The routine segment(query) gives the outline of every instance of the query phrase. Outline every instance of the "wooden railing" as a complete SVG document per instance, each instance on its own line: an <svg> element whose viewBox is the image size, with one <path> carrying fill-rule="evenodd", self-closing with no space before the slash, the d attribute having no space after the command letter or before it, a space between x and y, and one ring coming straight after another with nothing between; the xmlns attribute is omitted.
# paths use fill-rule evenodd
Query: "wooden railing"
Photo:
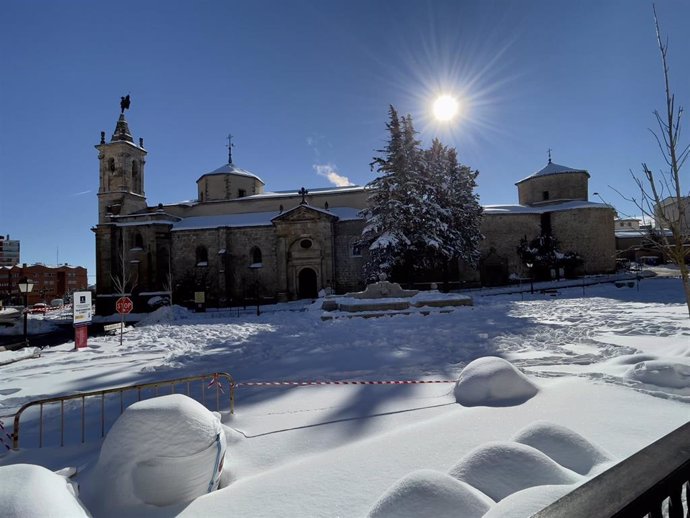
<svg viewBox="0 0 690 518"><path fill-rule="evenodd" d="M231 375L224 373L213 373L121 387L36 400L23 405L14 416L13 430L11 435L14 449L19 448L22 417L27 410L38 407L38 448L44 447L44 434L45 408L51 409L59 404L59 446L65 446L65 421L71 422L80 421L81 444L86 441L86 404L95 400L100 409L97 413L100 417L99 427L101 439L106 433L107 413L121 415L125 408L137 401L166 394L183 393L207 406L207 398L215 396L215 411L223 409L221 402L221 395L227 399L229 412L234 413L234 395L235 383Z"/></svg>
<svg viewBox="0 0 690 518"><path fill-rule="evenodd" d="M649 516L653 518L690 518L690 421L684 425L584 484L536 514L531 518L592 518L626 517L635 518Z"/></svg>

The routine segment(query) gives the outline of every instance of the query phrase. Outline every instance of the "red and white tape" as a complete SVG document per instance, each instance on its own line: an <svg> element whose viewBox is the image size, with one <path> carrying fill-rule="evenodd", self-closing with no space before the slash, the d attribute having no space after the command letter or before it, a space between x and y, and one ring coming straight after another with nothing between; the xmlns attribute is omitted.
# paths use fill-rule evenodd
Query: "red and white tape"
<svg viewBox="0 0 690 518"><path fill-rule="evenodd" d="M213 375L211 380L207 386L209 389L215 385L219 388L217 389L221 391L220 392L224 394L224 390L223 389L221 381L220 383L219 375L217 373L213 374Z"/></svg>
<svg viewBox="0 0 690 518"><path fill-rule="evenodd" d="M241 382L233 384L236 387L258 387L281 386L302 386L325 385L395 385L418 384L428 384L455 383L457 380L388 380L386 381L280 381L258 382Z"/></svg>

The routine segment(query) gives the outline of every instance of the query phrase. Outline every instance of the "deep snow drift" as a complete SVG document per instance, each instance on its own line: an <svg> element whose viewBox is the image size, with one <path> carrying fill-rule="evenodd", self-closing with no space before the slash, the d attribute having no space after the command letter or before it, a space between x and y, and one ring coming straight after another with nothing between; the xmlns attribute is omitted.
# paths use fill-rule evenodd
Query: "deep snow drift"
<svg viewBox="0 0 690 518"><path fill-rule="evenodd" d="M172 394L135 403L126 409L107 434L94 469L82 483L82 499L95 515L114 514L127 515L127 508L139 505L166 506L188 502L217 488L222 469L226 446L225 434L218 415L211 412L199 403L182 394Z"/></svg>
<svg viewBox="0 0 690 518"><path fill-rule="evenodd" d="M176 308L160 309L125 335L122 347L118 337L89 338L89 349L73 352L74 343L43 350L41 356L2 366L0 413L7 427L10 416L25 402L49 396L227 370L238 381L441 380L449 383L415 385L316 385L278 388L241 386L237 390L236 414L222 413L227 455L220 489L185 503L145 505L146 497L118 486L114 478L118 471L99 468L100 441L90 439L82 446L78 437L68 437L69 447L34 448L28 441L36 427L35 417L23 424L27 441L21 450L0 457L0 464L41 464L54 471L68 465L79 469L73 479L84 488L84 501L97 516L120 516L123 513L102 508L100 497L89 494L98 481L120 495L129 516L401 516L426 502L435 516L447 511L465 509L468 516L526 516L690 419L690 380L683 369L690 366L690 323L678 279L643 280L638 290L610 285L560 290L557 297L536 294L484 296L474 293L475 306L376 319L338 319L324 323L319 305L288 304L267 309L260 317L233 312L194 314ZM162 415L146 420L153 430L150 440L127 435L109 458L126 464L132 473L149 469L149 460L161 457L151 444L163 443L163 461L151 463L149 474L176 458L199 452L182 439L186 435L174 429L164 437ZM178 406L181 415L196 415L194 409ZM209 425L204 441L210 446L213 427ZM38 489L33 494L36 504L46 495ZM0 484L0 502L10 497ZM182 484L180 495L195 484ZM171 487L162 482L157 489L167 491Z"/></svg>

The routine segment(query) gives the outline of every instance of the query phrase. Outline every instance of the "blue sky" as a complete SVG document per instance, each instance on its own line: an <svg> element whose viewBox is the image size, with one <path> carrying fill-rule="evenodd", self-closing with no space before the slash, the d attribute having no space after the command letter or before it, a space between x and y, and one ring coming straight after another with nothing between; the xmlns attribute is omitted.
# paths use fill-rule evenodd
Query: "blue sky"
<svg viewBox="0 0 690 518"><path fill-rule="evenodd" d="M148 151L145 190L150 205L196 198L196 178L227 162L226 135L234 134L234 163L261 176L270 191L332 185L322 173L328 169L362 186L374 177L368 165L385 141L388 104L412 115L425 145L435 136L457 148L462 162L480 171L478 190L482 204L517 203L515 182L546 165L549 147L556 163L591 171L590 193L596 192L626 215L640 213L610 188L634 195L629 170L639 171L642 160L659 169L663 165L649 128L654 127L653 109L663 109L663 83L650 2L633 0L409 1L175 1L119 2L7 0L0 18L0 41L3 51L0 80L0 233L21 240L22 261L83 265L93 280L95 249L92 227L97 221L98 160L95 148L103 129L110 138L118 116L120 96L130 93L133 103L126 115L135 139L142 137ZM662 30L669 36L672 81L681 104L690 98L690 40L686 34L690 4L682 0L657 1ZM439 93L451 93L463 102L463 116L441 125L431 118L431 103Z"/></svg>

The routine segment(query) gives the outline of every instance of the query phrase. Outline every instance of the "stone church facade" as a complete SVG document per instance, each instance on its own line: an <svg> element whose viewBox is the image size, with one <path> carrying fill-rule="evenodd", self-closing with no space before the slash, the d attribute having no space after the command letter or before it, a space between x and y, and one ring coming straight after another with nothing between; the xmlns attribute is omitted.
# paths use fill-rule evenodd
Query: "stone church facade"
<svg viewBox="0 0 690 518"><path fill-rule="evenodd" d="M229 306L257 296L279 301L315 297L322 288L341 293L364 288L363 267L367 253L357 245L364 223L358 212L367 206L367 189L356 186L268 193L261 178L234 165L230 155L225 165L204 174L197 181L197 201L148 206L145 191L146 154L142 139L135 143L122 110L111 139L107 142L104 131L97 146L99 163L98 223L93 229L96 239L97 311L102 314L112 313L121 291L118 283L125 279L138 311L145 311L147 301L173 292L175 303L192 301L195 293L204 292L207 306ZM518 183L520 204L511 206L486 206L482 227L484 236L480 269L460 271L461 279L472 282L498 283L508 279L509 274L523 271L515 250L523 234L531 238L549 229L561 242L564 250L574 250L585 257L588 272L614 270L613 210L609 206L586 201L589 172L550 165Z"/></svg>

